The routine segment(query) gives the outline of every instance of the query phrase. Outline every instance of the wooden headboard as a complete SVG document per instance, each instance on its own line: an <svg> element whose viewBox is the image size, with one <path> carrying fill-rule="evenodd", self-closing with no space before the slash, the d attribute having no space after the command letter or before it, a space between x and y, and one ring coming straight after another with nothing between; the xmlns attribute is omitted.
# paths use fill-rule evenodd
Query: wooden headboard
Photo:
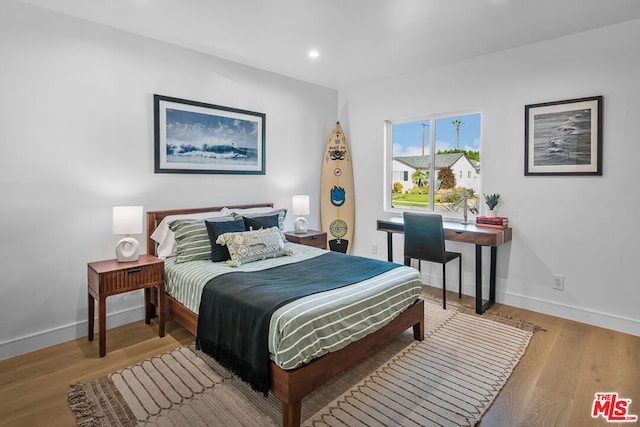
<svg viewBox="0 0 640 427"><path fill-rule="evenodd" d="M147 253L156 256L156 251L157 243L151 239L151 235L164 217L171 215L178 215L220 211L224 208L235 209L242 209L262 207L273 207L273 203L260 203L258 204L230 205L214 207L191 208L156 211L149 211L146 213L147 219L147 231L146 235L147 247Z"/></svg>

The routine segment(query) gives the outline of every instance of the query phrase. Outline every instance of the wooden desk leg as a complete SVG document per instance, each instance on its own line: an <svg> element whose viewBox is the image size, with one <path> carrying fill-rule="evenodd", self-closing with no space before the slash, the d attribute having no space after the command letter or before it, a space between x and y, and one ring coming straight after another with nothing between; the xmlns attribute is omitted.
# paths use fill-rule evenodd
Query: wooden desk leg
<svg viewBox="0 0 640 427"><path fill-rule="evenodd" d="M99 319L99 353L100 357L104 357L106 353L106 296L99 296L99 311L98 315Z"/></svg>
<svg viewBox="0 0 640 427"><path fill-rule="evenodd" d="M88 341L93 341L94 337L94 326L95 306L95 300L92 295L88 292Z"/></svg>
<svg viewBox="0 0 640 427"><path fill-rule="evenodd" d="M165 308L164 306L165 302L165 298L164 285L160 285L157 287L158 291L158 300L157 302L159 314L159 336L164 338L165 334Z"/></svg>
<svg viewBox="0 0 640 427"><path fill-rule="evenodd" d="M495 302L496 284L496 276L497 254L497 247L493 246L491 248L491 254L490 277L490 293L489 302L491 306Z"/></svg>
<svg viewBox="0 0 640 427"><path fill-rule="evenodd" d="M482 314L495 303L496 287L496 276L497 254L497 247L493 246L490 247L491 252L489 286L490 286L489 293L489 297L487 301L483 303L482 294L482 245L476 245L476 314Z"/></svg>
<svg viewBox="0 0 640 427"><path fill-rule="evenodd" d="M482 246L477 244L475 246L476 251L475 259L476 293L476 314L482 314L482 252Z"/></svg>
<svg viewBox="0 0 640 427"><path fill-rule="evenodd" d="M389 262L393 262L393 233L389 232L387 232L387 257Z"/></svg>

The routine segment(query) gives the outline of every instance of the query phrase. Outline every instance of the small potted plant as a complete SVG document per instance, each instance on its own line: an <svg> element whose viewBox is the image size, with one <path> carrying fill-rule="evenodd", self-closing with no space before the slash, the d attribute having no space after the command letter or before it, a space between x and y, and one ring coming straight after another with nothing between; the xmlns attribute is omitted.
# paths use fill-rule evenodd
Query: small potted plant
<svg viewBox="0 0 640 427"><path fill-rule="evenodd" d="M500 195L496 193L492 194L488 194L490 195L485 194L484 197L485 202L488 208L487 216L490 217L495 217L496 213L495 209L498 204L500 199Z"/></svg>

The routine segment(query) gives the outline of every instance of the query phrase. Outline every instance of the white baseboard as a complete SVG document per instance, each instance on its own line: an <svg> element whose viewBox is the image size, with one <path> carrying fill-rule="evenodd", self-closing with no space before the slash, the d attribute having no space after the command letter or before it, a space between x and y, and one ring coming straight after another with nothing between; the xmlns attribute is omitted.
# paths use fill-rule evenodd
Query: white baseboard
<svg viewBox="0 0 640 427"><path fill-rule="evenodd" d="M508 292L502 292L496 291L496 302L510 306L571 320L636 336L640 336L640 320L577 306L558 303L554 301ZM434 283L433 287L441 288L442 276L422 274L422 284ZM462 282L462 291L465 296L475 296L475 284ZM458 291L457 273L454 278L447 277L447 291ZM487 300L488 286L483 286L483 298Z"/></svg>
<svg viewBox="0 0 640 427"><path fill-rule="evenodd" d="M617 315L612 313L607 313L591 309L569 305L518 294L503 292L496 295L497 302L507 305L575 321L637 336L640 336L640 320Z"/></svg>
<svg viewBox="0 0 640 427"><path fill-rule="evenodd" d="M10 358L83 337L87 338L88 328L88 320L79 322L43 331L30 335L7 341L0 342L0 360L4 360ZM108 313L106 317L106 327L109 329L144 319L144 314L143 305L116 312ZM94 325L97 331L98 324L97 319Z"/></svg>

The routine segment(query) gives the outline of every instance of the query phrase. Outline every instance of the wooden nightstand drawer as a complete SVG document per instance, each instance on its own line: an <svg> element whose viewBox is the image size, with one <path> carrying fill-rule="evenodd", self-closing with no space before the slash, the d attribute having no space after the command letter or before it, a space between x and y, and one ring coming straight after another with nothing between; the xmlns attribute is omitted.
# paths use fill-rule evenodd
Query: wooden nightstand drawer
<svg viewBox="0 0 640 427"><path fill-rule="evenodd" d="M150 286L164 280L164 266L163 262L139 266L134 263L122 263L118 266L114 267L113 261L103 261L96 263L91 263L89 270L89 287L99 294L106 294L119 293L128 290L140 289L141 287Z"/></svg>
<svg viewBox="0 0 640 427"><path fill-rule="evenodd" d="M327 243L327 236L326 232L309 230L305 233L285 232L285 235L288 241L299 244L326 249Z"/></svg>

